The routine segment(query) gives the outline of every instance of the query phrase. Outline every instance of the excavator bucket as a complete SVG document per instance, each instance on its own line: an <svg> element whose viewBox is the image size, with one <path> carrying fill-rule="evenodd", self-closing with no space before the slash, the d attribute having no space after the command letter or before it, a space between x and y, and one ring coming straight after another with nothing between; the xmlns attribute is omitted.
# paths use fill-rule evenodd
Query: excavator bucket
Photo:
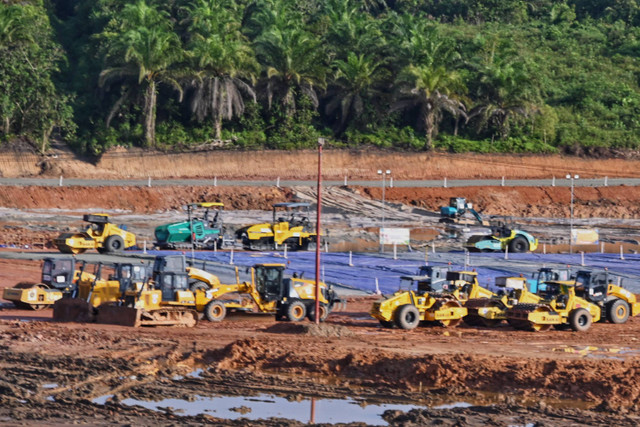
<svg viewBox="0 0 640 427"><path fill-rule="evenodd" d="M56 301L53 307L53 318L55 321L68 322L77 322L82 323L93 322L95 319L95 315L93 306L85 300L80 298L63 298Z"/></svg>
<svg viewBox="0 0 640 427"><path fill-rule="evenodd" d="M96 322L103 324L112 324L125 326L138 327L142 325L141 318L143 310L124 306L120 306L113 304L103 304L98 309L98 313L96 317Z"/></svg>

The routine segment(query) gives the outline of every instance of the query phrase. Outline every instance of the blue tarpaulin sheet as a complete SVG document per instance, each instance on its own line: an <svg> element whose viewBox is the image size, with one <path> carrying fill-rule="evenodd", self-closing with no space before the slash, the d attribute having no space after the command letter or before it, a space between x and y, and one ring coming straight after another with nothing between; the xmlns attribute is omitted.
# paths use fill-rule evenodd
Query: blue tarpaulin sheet
<svg viewBox="0 0 640 427"><path fill-rule="evenodd" d="M453 270L463 270L466 259L468 263L467 269L477 271L481 286L493 285L496 276L517 276L521 274L530 279L532 272L543 266L552 266L561 267L570 265L573 271L581 269L607 269L614 274L624 275L623 285L632 292L640 293L640 255L636 254L625 255L622 261L619 254L604 254L598 253L584 254L584 268L580 254L509 254L509 259L505 261L503 253L482 253L465 255L461 252L429 254L428 265L450 265ZM349 253L323 252L321 256L321 280L331 283L367 292L376 292L389 293L397 290L400 282L400 276L416 274L420 266L425 265L424 253L400 254L396 260L387 255L357 253L352 255L351 260L353 267L349 265ZM233 255L233 266L249 266L260 263L287 263L288 273L303 273L306 279L315 279L315 252L288 252L286 260L281 252L232 252L195 251L193 255L195 259L229 265ZM186 257L191 257L191 252L147 251L152 255L166 255L172 253L184 253Z"/></svg>

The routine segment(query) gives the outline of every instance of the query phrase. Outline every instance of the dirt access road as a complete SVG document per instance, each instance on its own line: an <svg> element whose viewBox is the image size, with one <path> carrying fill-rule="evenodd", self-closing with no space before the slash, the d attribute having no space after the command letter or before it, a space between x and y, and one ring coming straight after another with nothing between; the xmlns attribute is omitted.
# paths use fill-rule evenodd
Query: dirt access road
<svg viewBox="0 0 640 427"><path fill-rule="evenodd" d="M304 404L316 398L315 422L330 412L354 413L377 404L409 404L417 408L395 407L372 421L356 415L349 421L398 425L634 425L639 425L640 319L634 318L624 325L595 324L586 334L556 330L540 333L514 331L505 325L494 330L462 326L451 330L433 326L408 331L382 329L368 314L373 299L351 299L346 312L333 313L320 329L305 324L277 323L269 316L233 315L217 326L204 321L194 328L127 328L107 325L51 323L51 311L20 311L5 305L0 311L0 423L10 425L28 424L55 425L83 424L100 425L303 425L311 419L308 408L300 418L285 409L271 416L260 404ZM62 226L75 225L55 218L77 216L83 210L105 210L116 215L140 215L140 230L145 227L144 217L179 217L178 207L193 201L223 200L232 214L251 220L250 210L265 215L272 202L286 201L313 191L270 187L229 189L224 187L91 189L78 187L49 189L2 187L0 193L4 242L12 232L16 241L32 241L37 237L57 234ZM638 164L615 159L614 163L575 159L463 158L424 164L439 159L410 159L406 156L376 154L370 156L340 154L335 157L344 161L332 173L339 179L346 169L363 171L392 166L406 180L420 173L454 177L495 178L515 170L521 179L567 168L600 176L633 176ZM568 217L569 191L565 188L494 188L458 189L387 189L386 200L397 204L389 220L398 224L412 222L412 215L427 217L452 196L465 196L487 214L545 218ZM576 189L575 216L584 222L638 220L640 193L636 187ZM52 163L50 173L54 177L62 168L80 177L162 176L160 171L204 170L183 159L139 158L139 166L115 155L104 158L95 166L64 159ZM379 188L351 188L361 199L349 206L341 205L342 195L327 200L334 203L327 214L345 230L341 237L360 238L351 229L374 230L379 216ZM225 154L219 168L231 174L271 180L287 168L270 153L262 160L259 153ZM38 281L40 265L35 261L0 260L0 286L10 286L22 280ZM226 411L202 401L215 397L250 397ZM304 179L312 175L312 168L300 167L290 177ZM349 399L359 402L339 411L329 405ZM297 156L297 162L310 163L314 153ZM201 404L201 410L184 409L190 404ZM31 163L20 163L23 176ZM152 409L145 409L153 401L161 401ZM9 168L2 168L4 176L11 176ZM294 156L285 158L291 168Z"/></svg>

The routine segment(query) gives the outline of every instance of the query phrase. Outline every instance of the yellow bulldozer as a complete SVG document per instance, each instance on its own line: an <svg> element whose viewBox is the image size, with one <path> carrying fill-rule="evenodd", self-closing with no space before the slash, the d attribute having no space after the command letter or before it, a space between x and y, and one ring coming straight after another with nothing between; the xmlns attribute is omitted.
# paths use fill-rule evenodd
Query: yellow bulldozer
<svg viewBox="0 0 640 427"><path fill-rule="evenodd" d="M122 226L117 226L110 222L107 214L85 214L82 219L90 224L87 228L82 231L73 233L63 233L53 240L54 245L63 253L76 254L80 254L89 249L95 249L101 253L119 253L126 249L136 245L136 238L133 233L126 231L126 227Z"/></svg>
<svg viewBox="0 0 640 427"><path fill-rule="evenodd" d="M538 303L532 303L528 304L522 303L517 304L508 309L506 314L508 323L516 329L535 331L545 331L553 327L560 330L567 329L582 332L588 330L593 322L599 322L601 315L600 307L576 295L575 283L559 281L546 281L544 288L538 293L542 300Z"/></svg>
<svg viewBox="0 0 640 427"><path fill-rule="evenodd" d="M500 289L491 297L474 298L470 299L465 303L468 313L464 320L467 325L493 327L507 319L507 313L508 309L519 303L532 304L537 304L541 298L537 295L528 291L527 280L523 277L510 277L503 276L495 278L495 286Z"/></svg>
<svg viewBox="0 0 640 427"><path fill-rule="evenodd" d="M270 250L282 248L285 244L291 250L310 250L317 244L317 236L309 219L309 203L293 202L277 203L273 205L273 223L264 223L252 225L236 230L236 238L241 240L244 248L250 250Z"/></svg>
<svg viewBox="0 0 640 427"><path fill-rule="evenodd" d="M70 257L58 258L51 257L43 259L41 278L40 283L21 282L10 288L5 288L3 292L3 299L11 302L18 308L40 310L51 307L54 303L72 290L77 282L81 279L86 280L90 279L89 275L84 272L84 267L76 268L76 260Z"/></svg>
<svg viewBox="0 0 640 427"><path fill-rule="evenodd" d="M476 272L462 271L447 271L445 281L433 281L430 276L401 276L401 289L385 299L375 302L371 308L370 315L378 320L383 327L391 328L395 326L404 329L415 329L421 322L434 323L444 327L453 327L458 325L467 314L467 309L461 304L471 298L479 298L491 296L491 292L479 286Z"/></svg>

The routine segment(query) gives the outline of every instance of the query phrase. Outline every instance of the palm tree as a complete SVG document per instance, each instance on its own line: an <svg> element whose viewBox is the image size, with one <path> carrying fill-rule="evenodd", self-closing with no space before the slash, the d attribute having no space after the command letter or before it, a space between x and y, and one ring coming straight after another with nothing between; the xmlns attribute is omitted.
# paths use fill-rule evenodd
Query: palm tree
<svg viewBox="0 0 640 427"><path fill-rule="evenodd" d="M221 138L222 118L229 120L244 113L245 107L243 95L248 96L256 102L256 95L253 87L246 81L253 81L257 63L253 52L245 37L240 33L240 24L227 8L222 8L220 2L209 0L200 0L189 7L190 56L196 60L192 67L193 75L189 84L195 89L191 101L191 108L200 122L209 116L213 121L215 129L215 138Z"/></svg>
<svg viewBox="0 0 640 427"><path fill-rule="evenodd" d="M336 69L334 80L330 85L326 95L329 100L325 107L325 114L330 115L336 114L338 118L336 133L341 134L346 128L349 122L360 117L363 113L366 102L372 94L381 94L376 88L384 79L386 70L381 67L381 63L374 60L370 57L361 54L349 53L347 61L337 60L333 64Z"/></svg>
<svg viewBox="0 0 640 427"><path fill-rule="evenodd" d="M268 109L272 107L274 99L280 102L284 108L286 116L291 117L297 108L296 96L307 95L315 109L318 105L318 95L316 90L325 88L326 60L320 39L303 28L305 16L287 6L287 2L276 0L262 0L256 2L249 8L245 19L247 32L252 36L258 61L264 70L258 84L258 93L267 99Z"/></svg>
<svg viewBox="0 0 640 427"><path fill-rule="evenodd" d="M478 74L478 82L475 94L479 103L469 113L469 119L475 126L476 130L480 132L487 129L498 134L500 138L505 138L509 135L511 119L515 117L529 117L531 113L537 110L536 106L540 101L540 95L532 75L528 71L525 62L516 57L514 52L505 51L502 56L496 55L495 50L494 44L487 54L473 62L471 66Z"/></svg>
<svg viewBox="0 0 640 427"><path fill-rule="evenodd" d="M179 38L172 30L171 24L166 15L146 4L143 0L139 0L138 3L126 5L120 15L116 16L111 28L106 28L101 37L107 41L107 62L116 63L100 72L99 85L108 90L112 82L126 87L107 117L107 127L123 102L141 88L144 88L144 104L143 109L145 140L147 146L155 147L155 131L157 92L157 84L167 84L178 90L180 101L182 97L182 89L176 78L176 72L171 68L183 57Z"/></svg>
<svg viewBox="0 0 640 427"><path fill-rule="evenodd" d="M397 60L410 61L400 71L395 83L395 100L390 108L392 112L404 110L418 110L417 128L425 131L425 149L430 151L433 147L433 138L437 135L439 124L445 111L457 118L462 117L466 119L466 109L461 100L465 88L461 75L454 68L454 63L459 59L459 55L439 33L437 27L412 18L403 17L402 22L409 27L409 31L399 30L400 38L400 53L402 57Z"/></svg>
<svg viewBox="0 0 640 427"><path fill-rule="evenodd" d="M442 114L445 110L455 117L463 116L466 120L466 110L464 104L459 100L457 95L462 92L464 86L459 73L449 70L443 66L432 67L426 66L416 66L410 65L403 70L396 80L397 91L396 99L391 108L392 112L403 110L418 108L418 119L417 128L425 130L426 139L424 148L428 151L433 149L433 137L437 135L438 125L442 118Z"/></svg>

